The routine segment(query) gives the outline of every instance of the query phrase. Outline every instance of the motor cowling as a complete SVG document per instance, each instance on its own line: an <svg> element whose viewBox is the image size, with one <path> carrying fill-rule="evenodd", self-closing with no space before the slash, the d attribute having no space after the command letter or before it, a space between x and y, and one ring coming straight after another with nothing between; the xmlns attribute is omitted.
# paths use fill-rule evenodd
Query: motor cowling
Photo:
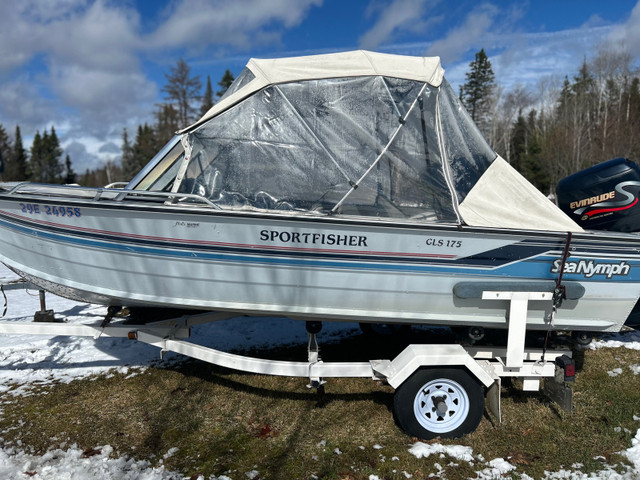
<svg viewBox="0 0 640 480"><path fill-rule="evenodd" d="M593 166L562 179L557 186L557 198L559 207L580 226L585 229L630 232L640 231L640 166L631 160L624 158L617 158Z"/></svg>

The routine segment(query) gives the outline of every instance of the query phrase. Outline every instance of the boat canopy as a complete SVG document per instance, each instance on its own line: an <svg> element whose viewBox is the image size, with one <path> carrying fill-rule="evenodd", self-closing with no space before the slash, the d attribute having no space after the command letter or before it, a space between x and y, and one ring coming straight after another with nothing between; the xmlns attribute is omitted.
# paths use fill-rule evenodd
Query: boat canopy
<svg viewBox="0 0 640 480"><path fill-rule="evenodd" d="M491 149L444 78L439 58L410 57L359 51L334 54L267 60L252 59L221 100L196 123L181 132L182 146L176 145L165 159L159 159L132 188L161 189L203 196L222 209L241 209L313 215L348 215L420 222L437 222L493 227L580 231L580 228Z"/></svg>

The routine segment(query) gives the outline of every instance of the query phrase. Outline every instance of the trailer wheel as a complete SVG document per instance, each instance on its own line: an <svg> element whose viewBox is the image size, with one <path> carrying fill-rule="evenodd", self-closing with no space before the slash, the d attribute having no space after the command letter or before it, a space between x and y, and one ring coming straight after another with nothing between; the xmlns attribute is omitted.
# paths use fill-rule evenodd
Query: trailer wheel
<svg viewBox="0 0 640 480"><path fill-rule="evenodd" d="M396 389L394 400L394 416L400 428L410 435L424 439L430 439L439 436L445 438L455 438L474 431L481 420L484 410L484 396L481 384L464 370L455 368L443 369L432 369L424 368L417 371Z"/></svg>

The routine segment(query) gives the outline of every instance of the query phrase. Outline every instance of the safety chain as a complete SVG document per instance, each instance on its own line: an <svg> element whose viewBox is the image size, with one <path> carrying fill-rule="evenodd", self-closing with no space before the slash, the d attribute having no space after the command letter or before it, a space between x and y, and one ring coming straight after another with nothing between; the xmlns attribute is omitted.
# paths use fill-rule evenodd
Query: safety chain
<svg viewBox="0 0 640 480"><path fill-rule="evenodd" d="M572 239L572 232L567 232L567 235L559 269L559 274L553 294L552 303L552 309L543 347L542 356L542 361L544 364L546 351L548 346L551 330L553 325L556 312L566 298L566 286L562 284L562 280L566 262L570 254L570 247Z"/></svg>

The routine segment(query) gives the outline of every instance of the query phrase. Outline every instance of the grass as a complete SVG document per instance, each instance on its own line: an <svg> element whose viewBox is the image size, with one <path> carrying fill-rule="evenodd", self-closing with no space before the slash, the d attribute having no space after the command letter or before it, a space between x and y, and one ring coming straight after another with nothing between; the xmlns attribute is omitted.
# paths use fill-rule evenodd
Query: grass
<svg viewBox="0 0 640 480"><path fill-rule="evenodd" d="M13 444L38 453L75 444L87 451L109 443L114 449L114 455L146 459L186 475L226 475L234 479L246 478L245 473L256 469L264 479L368 479L372 473L382 478L423 478L440 471L449 479L473 478L492 459L502 457L533 478L580 463L585 474L601 470L604 462L623 471L626 459L618 453L628 448L640 424L633 417L640 414L640 379L629 367L640 363L640 352L626 349L603 349L586 352L583 371L579 373L574 388L574 413L564 413L538 393L525 393L508 384L503 390L503 424L486 415L476 432L461 439L438 441L443 444L471 446L476 457L474 465L443 456L418 459L407 451L416 440L399 431L392 419L393 388L379 382L363 379L330 379L323 396L306 387L307 380L243 374L191 360L167 369L151 368L133 377L117 374L34 388L34 395L16 398L5 392L0 398L3 411L0 428L5 447ZM322 353L327 360L342 360L347 351L358 357L380 358L380 348L400 349L401 345L367 344L356 335L340 344L327 346ZM305 347L257 353L261 357L277 354L278 358L304 358ZM624 372L615 378L606 373L620 367ZM170 448L178 448L177 454L163 458Z"/></svg>

